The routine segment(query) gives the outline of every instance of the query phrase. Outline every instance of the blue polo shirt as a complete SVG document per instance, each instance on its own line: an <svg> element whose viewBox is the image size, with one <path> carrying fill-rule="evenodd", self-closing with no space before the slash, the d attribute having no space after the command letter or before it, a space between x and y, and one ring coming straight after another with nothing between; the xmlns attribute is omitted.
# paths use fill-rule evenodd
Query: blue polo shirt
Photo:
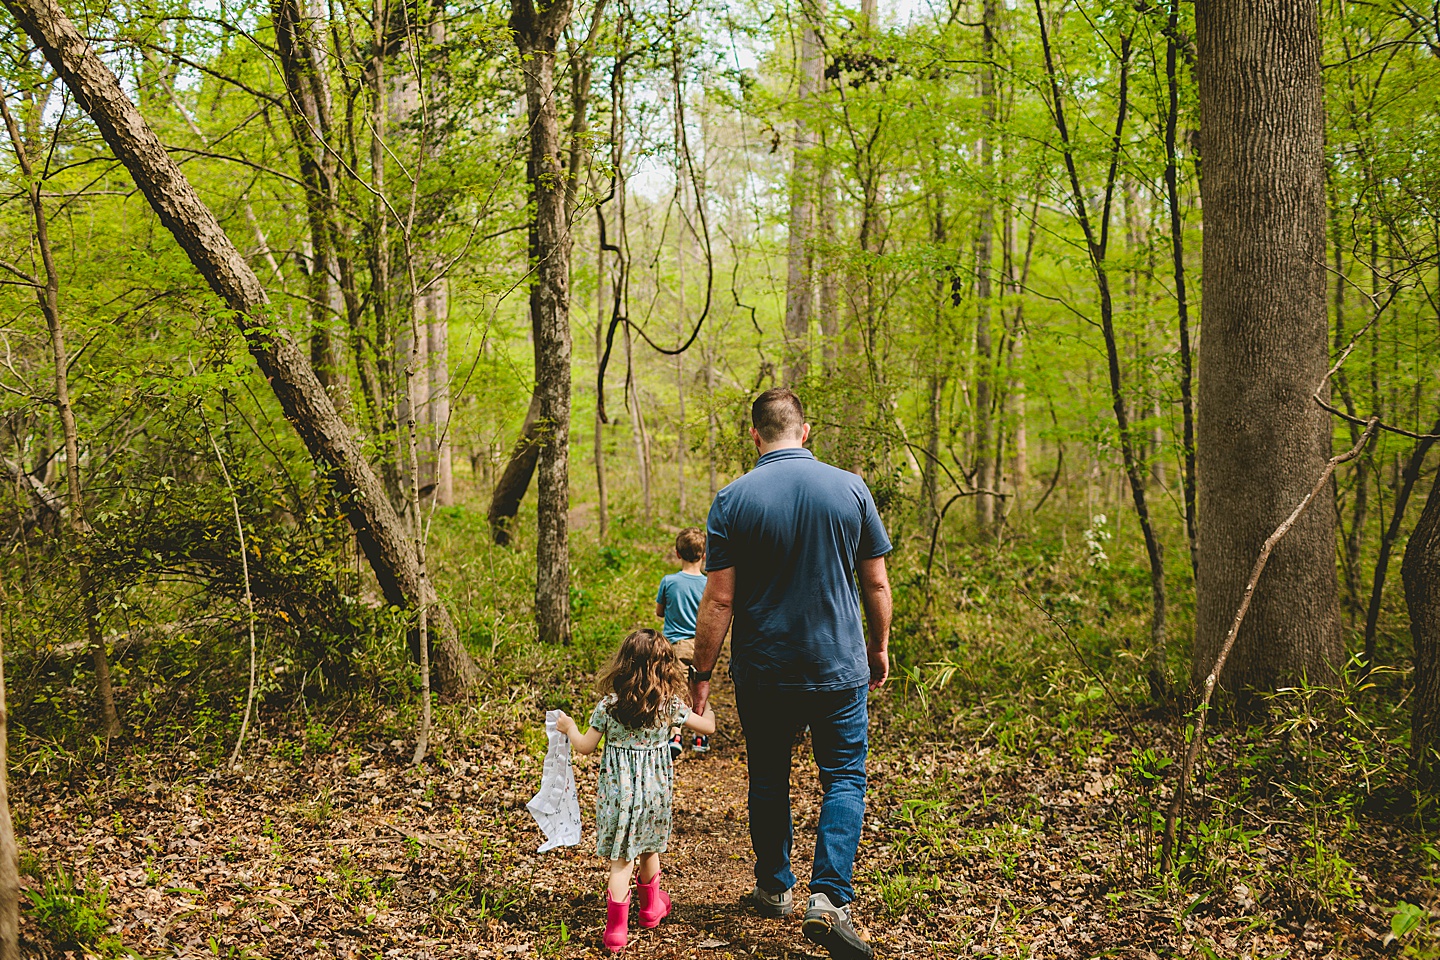
<svg viewBox="0 0 1440 960"><path fill-rule="evenodd" d="M841 690L868 684L869 672L855 571L858 562L887 554L892 547L867 486L859 476L821 462L804 448L785 448L764 454L752 471L723 488L712 503L707 522L707 571L735 568L731 662L735 683L795 690Z"/></svg>

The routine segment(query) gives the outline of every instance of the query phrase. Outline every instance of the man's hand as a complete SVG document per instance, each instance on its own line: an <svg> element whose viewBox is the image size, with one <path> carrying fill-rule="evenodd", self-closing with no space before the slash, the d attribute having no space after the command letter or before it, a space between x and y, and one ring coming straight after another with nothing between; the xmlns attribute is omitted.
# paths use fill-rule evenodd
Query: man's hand
<svg viewBox="0 0 1440 960"><path fill-rule="evenodd" d="M690 683L690 695L693 713L703 715L707 708L710 685L710 680L703 680Z"/></svg>
<svg viewBox="0 0 1440 960"><path fill-rule="evenodd" d="M888 678L889 670L888 649L884 647L877 648L873 647L867 647L867 656L870 672L869 690L874 691L882 687Z"/></svg>

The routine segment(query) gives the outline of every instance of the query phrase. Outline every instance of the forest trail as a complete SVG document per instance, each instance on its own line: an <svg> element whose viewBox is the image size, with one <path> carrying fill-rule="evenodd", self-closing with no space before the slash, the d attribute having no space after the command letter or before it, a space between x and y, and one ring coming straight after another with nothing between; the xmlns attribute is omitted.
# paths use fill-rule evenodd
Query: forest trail
<svg viewBox="0 0 1440 960"><path fill-rule="evenodd" d="M21 813L22 861L68 865L77 886L104 883L110 934L138 956L201 958L572 960L602 958L605 867L594 851L594 791L599 755L574 760L584 829L581 844L539 855L541 834L524 806L538 787L543 758L543 691L569 687L558 675L511 688L509 706L439 726L424 769L410 764L411 740L376 740L373 726L283 728L296 717L270 717L251 741L244 771L223 769L219 750L202 762L185 749L148 750L138 742L118 764L38 769L39 753L23 758L12 787ZM1335 917L1303 885L1304 850L1279 833L1259 838L1271 867L1269 880L1239 875L1201 897L1165 896L1138 875L1123 762L1134 748L1118 731L1079 750L1048 739L1009 753L990 736L964 737L937 730L920 742L898 735L886 700L905 695L894 685L872 705L870 792L856 871L856 923L881 958L1013 957L1311 957L1335 960L1388 955L1381 941L1392 904L1414 886L1412 867L1357 837L1335 839L1335 855L1365 866L1364 899ZM800 934L801 911L779 921L751 916L738 900L752 885L744 750L728 681L713 688L719 725L709 755L685 754L677 765L674 831L662 865L674 913L654 931L632 926L627 957L641 960L825 959ZM797 907L805 890L821 793L807 743L797 743L792 775ZM1288 803L1255 799L1256 816L1283 822ZM589 711L589 693L572 700L574 712ZM1271 887L1263 906L1256 903L1261 881ZM1339 935L1318 933L1322 916Z"/></svg>
<svg viewBox="0 0 1440 960"><path fill-rule="evenodd" d="M804 884L814 845L814 831L818 818L820 790L807 742L797 745L792 775L792 797L795 837L792 855L797 877L795 914L783 919L762 919L743 908L739 900L754 884L747 812L748 781L744 744L733 709L733 689L728 682L717 684L712 702L722 722L708 755L697 755L687 749L677 765L673 831L669 850L662 858L662 885L671 893L674 905L671 916L653 931L639 929L632 917L629 954L659 958L740 955L795 959L827 955L804 939L799 928L804 908ZM597 943L604 916L598 912L593 937ZM588 833L582 848L594 840ZM598 865L594 876L603 877Z"/></svg>
<svg viewBox="0 0 1440 960"><path fill-rule="evenodd" d="M34 815L23 827L24 848L43 862L65 862L106 882L112 929L121 944L143 956L357 958L390 957L567 958L602 957L604 865L594 852L594 786L599 756L575 758L584 832L580 845L537 855L542 836L523 806L538 786L542 754L527 723L519 729L471 731L466 737L439 730L425 772L408 765L409 742L365 742L356 731L310 732L307 754L295 757L300 745L256 735L244 771L214 770L194 776L195 754L131 756L121 767L17 777L19 809ZM753 884L747 821L745 759L729 683L719 683L714 698L721 723L708 756L687 751L677 765L674 829L661 880L675 900L672 915L655 930L642 930L632 917L629 957L762 957L792 960L816 956L800 933L801 910L783 920L760 919L744 911L738 900ZM794 787L797 874L806 878L820 793L807 745L797 748Z"/></svg>

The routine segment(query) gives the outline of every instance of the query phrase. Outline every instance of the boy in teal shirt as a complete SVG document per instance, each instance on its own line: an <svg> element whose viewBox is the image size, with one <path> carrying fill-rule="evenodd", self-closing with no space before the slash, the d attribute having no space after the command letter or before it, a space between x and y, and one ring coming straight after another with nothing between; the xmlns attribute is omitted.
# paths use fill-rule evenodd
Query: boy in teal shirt
<svg viewBox="0 0 1440 960"><path fill-rule="evenodd" d="M663 620L663 634L672 644L677 657L688 666L693 660L696 617L707 579L702 571L705 554L705 532L693 527L681 530L676 539L675 549L682 565L681 571L662 577L656 596L656 616ZM693 748L696 753L709 752L709 736L695 734ZM683 749L681 735L677 733L671 741L672 756L678 756Z"/></svg>

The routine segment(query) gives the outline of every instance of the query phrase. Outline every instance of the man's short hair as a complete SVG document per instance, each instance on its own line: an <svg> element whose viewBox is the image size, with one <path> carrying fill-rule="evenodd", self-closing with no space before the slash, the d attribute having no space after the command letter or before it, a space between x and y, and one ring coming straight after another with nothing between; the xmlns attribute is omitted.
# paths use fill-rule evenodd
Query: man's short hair
<svg viewBox="0 0 1440 960"><path fill-rule="evenodd" d="M681 530L676 539L675 544L676 553L684 562L696 562L705 554L706 536L704 531L695 527L689 527Z"/></svg>
<svg viewBox="0 0 1440 960"><path fill-rule="evenodd" d="M763 442L770 443L792 436L798 438L805 422L802 405L798 396L787 387L769 389L757 397L752 406L752 423Z"/></svg>

